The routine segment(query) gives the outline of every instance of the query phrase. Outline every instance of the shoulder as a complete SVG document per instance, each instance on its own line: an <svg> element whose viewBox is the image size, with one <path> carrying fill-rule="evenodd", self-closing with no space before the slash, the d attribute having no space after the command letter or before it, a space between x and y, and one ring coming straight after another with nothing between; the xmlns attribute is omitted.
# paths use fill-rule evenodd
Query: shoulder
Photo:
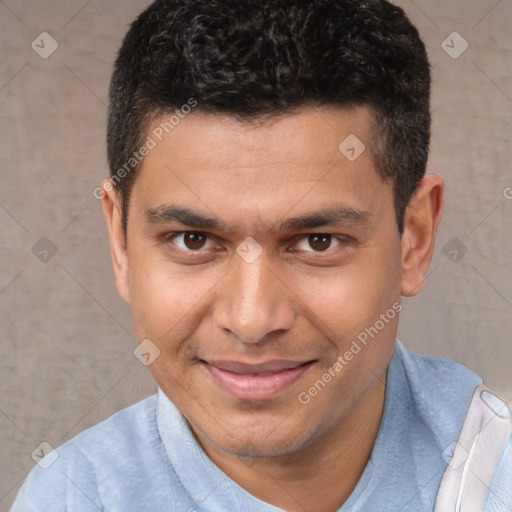
<svg viewBox="0 0 512 512"><path fill-rule="evenodd" d="M128 473L143 470L140 465L153 465L160 456L160 446L155 414L156 396L152 396L118 412L106 420L84 431L46 456L32 469L19 492L11 512L78 510L82 512L102 510L102 487L114 480L122 480Z"/></svg>
<svg viewBox="0 0 512 512"><path fill-rule="evenodd" d="M393 371L406 387L412 416L426 436L427 431L432 443L432 449L441 454L444 461L443 467L449 463L463 426L476 388L483 383L481 378L463 365L450 360L420 355L407 350L397 341L393 364ZM493 478L485 510L491 512L502 510L505 503L508 510L512 501L512 436L505 447Z"/></svg>
<svg viewBox="0 0 512 512"><path fill-rule="evenodd" d="M422 355L406 350L401 343L397 341L394 354L388 370L388 378L393 389L390 391L397 397L391 401L396 404L400 401L403 420L408 426L404 435L410 437L413 445L421 441L422 446L428 446L431 451L443 455L436 460L440 470L447 461L449 451L458 438L475 389L482 381L479 376L464 366L451 360Z"/></svg>
<svg viewBox="0 0 512 512"><path fill-rule="evenodd" d="M482 383L482 379L478 375L461 364L449 359L422 355L405 349L401 343L397 341L395 352L403 373L406 384L415 403L420 409L431 408L448 408L453 410L454 404L456 412L466 412L474 390Z"/></svg>
<svg viewBox="0 0 512 512"><path fill-rule="evenodd" d="M511 510L512 504L512 436L507 445L493 479L492 483L485 507L485 512L498 512L504 509L504 505L507 510Z"/></svg>
<svg viewBox="0 0 512 512"><path fill-rule="evenodd" d="M449 396L454 392L464 390L469 387L475 387L482 383L481 378L476 374L463 365L452 360L418 354L409 350L405 349L401 343L397 341L396 350L396 354L407 374L408 380L412 388L418 391L424 391L427 384L432 389L440 393L444 396Z"/></svg>
<svg viewBox="0 0 512 512"><path fill-rule="evenodd" d="M132 458L137 458L143 451L146 455L149 447L158 445L160 440L156 422L156 410L157 396L153 395L116 413L104 421L82 432L61 447L59 451L74 450L78 451L94 465L100 462L109 461L110 465L114 463L116 459L126 458L126 450L128 446Z"/></svg>

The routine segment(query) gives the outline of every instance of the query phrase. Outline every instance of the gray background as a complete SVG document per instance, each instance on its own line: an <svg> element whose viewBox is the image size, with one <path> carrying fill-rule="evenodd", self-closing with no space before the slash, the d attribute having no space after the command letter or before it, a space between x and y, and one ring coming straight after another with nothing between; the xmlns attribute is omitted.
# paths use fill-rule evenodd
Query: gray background
<svg viewBox="0 0 512 512"><path fill-rule="evenodd" d="M44 440L54 447L122 408L156 391L147 370L132 356L135 345L129 309L117 295L112 274L107 236L99 201L91 193L107 174L104 139L107 92L113 59L128 24L148 2L139 0L0 0L0 173L0 322L2 335L0 365L0 511L7 511L22 480L34 463L30 454ZM407 347L426 354L448 357L468 365L508 401L512 400L511 348L512 300L511 223L512 191L511 153L512 113L512 0L399 0L400 4L418 27L428 47L433 69L433 140L429 171L441 174L447 183L447 204L435 256L425 288L419 297L405 300L399 336ZM45 60L30 47L33 40L42 47L40 33L48 31L60 46ZM462 41L449 35L456 30L470 45L456 60L441 47L444 40L452 53L460 50Z"/></svg>

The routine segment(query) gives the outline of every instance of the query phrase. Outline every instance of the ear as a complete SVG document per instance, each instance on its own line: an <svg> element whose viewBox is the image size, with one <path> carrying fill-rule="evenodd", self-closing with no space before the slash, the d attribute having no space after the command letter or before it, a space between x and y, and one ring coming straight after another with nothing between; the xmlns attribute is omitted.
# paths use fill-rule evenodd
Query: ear
<svg viewBox="0 0 512 512"><path fill-rule="evenodd" d="M428 175L423 178L418 187L406 210L404 230L401 240L402 268L402 274L401 295L408 297L414 296L422 290L424 283L424 279L428 271L434 250L437 231L442 217L444 198L444 183L441 177L436 175Z"/></svg>
<svg viewBox="0 0 512 512"><path fill-rule="evenodd" d="M130 303L130 297L128 281L128 264L126 240L125 234L123 229L122 214L122 202L119 192L114 188L109 180L105 180L102 185L102 204L109 231L111 250L111 255L113 263L115 277L118 291L121 297L128 303Z"/></svg>

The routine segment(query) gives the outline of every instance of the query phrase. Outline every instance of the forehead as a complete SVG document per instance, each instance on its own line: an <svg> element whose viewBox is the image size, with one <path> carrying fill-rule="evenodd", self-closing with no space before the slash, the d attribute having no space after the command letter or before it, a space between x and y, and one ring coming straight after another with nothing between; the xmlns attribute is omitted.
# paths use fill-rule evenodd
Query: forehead
<svg viewBox="0 0 512 512"><path fill-rule="evenodd" d="M154 145L145 158L133 190L133 199L140 202L140 209L154 209L168 203L198 210L215 212L219 216L227 217L236 209L239 215L244 212L253 217L282 216L285 210L314 210L337 203L358 211L372 210L372 206L378 206L377 196L390 196L390 186L377 174L371 155L374 118L371 110L365 106L343 109L332 107L308 107L296 113L280 115L271 119L250 122L240 121L231 116L193 112L171 125L165 116L157 120L150 128L147 135Z"/></svg>
<svg viewBox="0 0 512 512"><path fill-rule="evenodd" d="M211 114L200 111L193 111L189 114L180 116L173 115L160 117L149 127L148 134L161 151L166 147L181 150L178 156L195 160L208 155L208 164L210 168L218 162L223 169L229 160L233 167L243 167L245 162L249 168L255 157L268 164L275 160L287 159L291 162L301 162L310 159L317 162L322 153L327 159L339 155L340 145L347 137L351 138L355 136L368 147L371 143L375 117L373 112L369 107L363 106L344 108L332 106L305 107L296 112L280 114L272 117L257 118L245 121L226 114ZM144 167L163 154L158 150L145 159Z"/></svg>

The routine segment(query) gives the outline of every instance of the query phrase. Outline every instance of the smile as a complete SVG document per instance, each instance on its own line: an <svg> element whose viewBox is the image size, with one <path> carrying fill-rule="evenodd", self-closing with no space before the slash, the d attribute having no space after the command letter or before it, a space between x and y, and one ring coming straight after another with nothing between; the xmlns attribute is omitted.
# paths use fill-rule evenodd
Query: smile
<svg viewBox="0 0 512 512"><path fill-rule="evenodd" d="M262 364L251 365L232 361L202 361L202 365L209 373L213 380L223 391L240 400L262 400L272 398L286 390L300 378L314 362L272 361Z"/></svg>

